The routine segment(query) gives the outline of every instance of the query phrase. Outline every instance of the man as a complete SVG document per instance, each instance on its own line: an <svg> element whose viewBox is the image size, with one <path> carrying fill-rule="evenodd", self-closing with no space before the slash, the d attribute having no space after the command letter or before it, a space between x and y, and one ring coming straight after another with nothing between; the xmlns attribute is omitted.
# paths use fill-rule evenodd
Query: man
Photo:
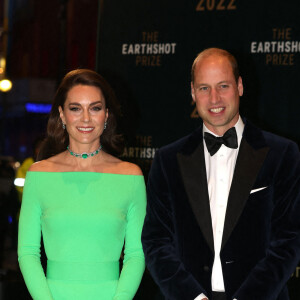
<svg viewBox="0 0 300 300"><path fill-rule="evenodd" d="M296 144L288 140L260 130L239 115L239 99L243 92L243 85L235 58L224 49L210 48L199 54L195 60L192 69L191 92L204 125L190 135L157 151L151 170L148 183L148 207L142 237L147 266L166 299L175 300L223 299L252 300L284 300L289 299L286 283L298 263L300 254L300 164L299 151Z"/></svg>

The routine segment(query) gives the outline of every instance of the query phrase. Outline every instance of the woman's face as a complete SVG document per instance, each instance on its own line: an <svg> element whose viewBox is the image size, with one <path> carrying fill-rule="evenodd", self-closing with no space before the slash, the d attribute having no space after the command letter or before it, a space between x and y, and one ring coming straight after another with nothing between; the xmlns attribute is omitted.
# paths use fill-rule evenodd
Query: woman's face
<svg viewBox="0 0 300 300"><path fill-rule="evenodd" d="M108 117L108 111L106 107L104 97L100 89L94 86L80 85L76 85L70 89L63 107L59 107L60 117L62 121L66 126L66 129L69 135L70 147L73 151L80 144L89 144L93 150L97 149L99 147L100 139L99 139L104 129L104 124Z"/></svg>

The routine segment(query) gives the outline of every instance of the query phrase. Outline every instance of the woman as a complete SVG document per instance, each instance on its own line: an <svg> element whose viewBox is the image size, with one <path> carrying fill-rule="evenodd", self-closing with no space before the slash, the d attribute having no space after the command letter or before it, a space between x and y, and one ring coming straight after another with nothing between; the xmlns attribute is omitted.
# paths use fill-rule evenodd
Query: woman
<svg viewBox="0 0 300 300"><path fill-rule="evenodd" d="M19 243L18 248L19 264L29 291L34 300L49 300L72 299L128 300L132 299L139 285L145 266L141 242L141 233L145 212L145 186L141 170L136 165L122 161L114 156L122 153L120 136L116 135L116 113L118 108L115 102L114 94L106 81L98 74L90 70L80 69L69 72L64 78L57 91L50 115L47 130L48 136L39 154L44 160L33 164L27 173L19 225ZM47 274L45 277L40 261L40 248L41 232L42 232L47 261ZM125 239L123 267L119 272L119 260L123 247Z"/></svg>

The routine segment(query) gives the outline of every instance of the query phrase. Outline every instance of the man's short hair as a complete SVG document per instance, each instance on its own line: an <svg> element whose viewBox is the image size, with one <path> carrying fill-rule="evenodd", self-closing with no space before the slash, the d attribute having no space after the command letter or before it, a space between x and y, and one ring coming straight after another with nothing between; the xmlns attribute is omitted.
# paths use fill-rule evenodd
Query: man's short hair
<svg viewBox="0 0 300 300"><path fill-rule="evenodd" d="M225 57L229 60L230 64L231 64L233 73L237 83L240 75L239 73L239 69L238 64L236 59L232 54L227 51L223 49L217 48L207 48L198 54L194 61L192 65L191 72L191 81L194 82L194 75L195 69L197 64L200 59L208 57L212 55L217 55Z"/></svg>

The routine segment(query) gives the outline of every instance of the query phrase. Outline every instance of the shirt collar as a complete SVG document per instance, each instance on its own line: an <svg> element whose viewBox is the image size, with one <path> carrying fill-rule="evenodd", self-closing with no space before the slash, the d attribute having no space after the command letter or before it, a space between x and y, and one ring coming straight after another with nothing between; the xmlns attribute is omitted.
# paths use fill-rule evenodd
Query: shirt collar
<svg viewBox="0 0 300 300"><path fill-rule="evenodd" d="M245 126L241 117L240 115L239 118L237 122L234 126L236 130L238 140L238 144L239 146L243 135L244 127ZM206 127L204 123L203 124L203 138L204 136L204 132L206 132L210 133L215 136L219 136L215 134Z"/></svg>

